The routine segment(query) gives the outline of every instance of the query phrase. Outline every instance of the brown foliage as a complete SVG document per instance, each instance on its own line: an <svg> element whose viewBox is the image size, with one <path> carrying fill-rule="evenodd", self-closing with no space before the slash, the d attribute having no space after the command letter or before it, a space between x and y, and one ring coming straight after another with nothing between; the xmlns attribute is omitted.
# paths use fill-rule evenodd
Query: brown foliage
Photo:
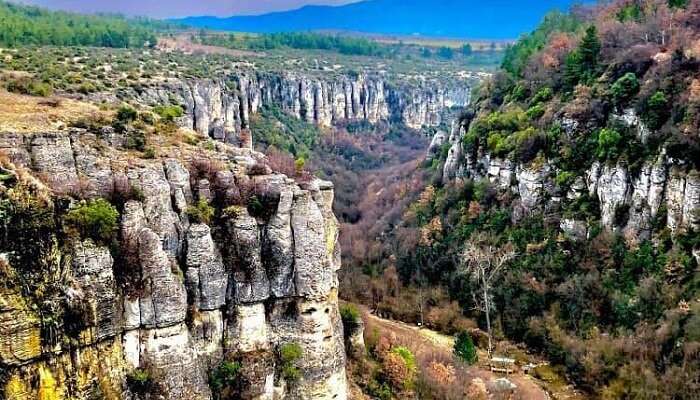
<svg viewBox="0 0 700 400"><path fill-rule="evenodd" d="M399 390L403 390L408 382L411 380L412 373L401 356L393 352L389 352L383 357L382 366L383 374L388 382L395 388Z"/></svg>

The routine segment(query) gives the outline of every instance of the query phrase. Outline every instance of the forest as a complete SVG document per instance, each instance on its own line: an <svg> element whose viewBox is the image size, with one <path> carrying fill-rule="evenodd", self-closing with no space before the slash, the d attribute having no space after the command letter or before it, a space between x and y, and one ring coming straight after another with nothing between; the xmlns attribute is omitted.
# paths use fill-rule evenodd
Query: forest
<svg viewBox="0 0 700 400"><path fill-rule="evenodd" d="M442 175L449 148L445 145L415 174L390 182L365 218L348 228L344 237L348 262L341 293L352 301L362 302L381 315L413 323L423 320L429 327L452 335L470 327L464 320L474 320L484 332L488 326L478 281L474 281L474 249L513 249L488 296L495 339L522 343L550 359L556 370L583 390L600 398L694 399L700 389L700 279L697 253L700 246L700 234L692 229L671 231L666 223L668 210L663 205L651 224L649 236L637 239L623 235L631 210L623 205L614 210L613 230L604 227L600 201L595 195L568 196L578 179L596 163L609 166L624 165L636 177L643 165L663 153L678 161L686 174L696 174L700 157L700 90L700 6L699 2L655 0L635 1L622 0L594 7L575 8L569 13L550 13L536 30L508 49L501 70L477 90L473 107L462 115L463 138L460 144L468 161L487 155L536 169L548 164L554 169L554 193L562 193L561 203L524 214L517 212L518 195L478 176L450 179ZM623 110L631 110L651 133L642 140L614 117ZM584 221L588 228L583 240L562 234L561 220ZM586 122L586 127L567 131L560 121L561 112Z"/></svg>
<svg viewBox="0 0 700 400"><path fill-rule="evenodd" d="M9 47L40 45L63 46L88 46L118 48L153 46L157 43L156 32L176 28L174 24L142 18L129 19L118 15L83 15L65 12L51 11L36 7L15 4L0 0L0 46Z"/></svg>
<svg viewBox="0 0 700 400"><path fill-rule="evenodd" d="M346 55L375 56L382 56L387 54L388 50L387 46L383 46L376 42L368 39L307 32L296 32L261 34L257 35L232 33L228 34L220 33L208 33L202 30L197 36L193 36L196 42L203 44L237 49L256 50L270 50L286 48L305 50L325 50L337 52Z"/></svg>

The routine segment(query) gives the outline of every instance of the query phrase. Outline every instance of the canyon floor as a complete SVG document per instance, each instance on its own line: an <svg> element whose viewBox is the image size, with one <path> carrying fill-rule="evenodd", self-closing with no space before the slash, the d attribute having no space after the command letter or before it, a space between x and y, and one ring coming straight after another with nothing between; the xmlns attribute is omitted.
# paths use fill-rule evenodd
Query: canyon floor
<svg viewBox="0 0 700 400"><path fill-rule="evenodd" d="M472 379L479 378L485 382L491 382L500 378L506 378L517 387L512 394L512 399L533 400L582 400L587 398L570 386L563 386L537 379L531 375L518 371L507 376L490 371L486 361L488 357L485 351L479 350L479 362L472 366L461 365ZM414 325L382 318L370 312L369 308L362 306L357 306L362 310L362 314L365 325L378 330L380 336L394 335L400 338L410 338L411 348L414 354L435 353L444 353L451 354L454 344L454 338L426 328L421 328Z"/></svg>

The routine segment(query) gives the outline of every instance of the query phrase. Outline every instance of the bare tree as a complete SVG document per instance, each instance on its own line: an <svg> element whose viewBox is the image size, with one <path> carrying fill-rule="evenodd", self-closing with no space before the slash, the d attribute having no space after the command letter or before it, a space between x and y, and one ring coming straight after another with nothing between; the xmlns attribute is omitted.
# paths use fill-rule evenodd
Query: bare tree
<svg viewBox="0 0 700 400"><path fill-rule="evenodd" d="M499 278L506 264L516 256L514 246L510 243L500 247L492 245L487 236L482 235L478 235L471 238L466 244L462 256L462 272L468 274L479 287L479 292L473 293L475 309L485 313L487 326L488 340L488 353L490 358L493 350L491 320L490 315L493 305L491 289L494 281Z"/></svg>

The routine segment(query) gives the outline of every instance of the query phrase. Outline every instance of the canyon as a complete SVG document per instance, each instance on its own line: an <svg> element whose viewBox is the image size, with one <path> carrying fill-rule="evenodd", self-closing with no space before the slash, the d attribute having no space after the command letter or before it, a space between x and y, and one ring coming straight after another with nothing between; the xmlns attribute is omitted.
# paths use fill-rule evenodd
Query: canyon
<svg viewBox="0 0 700 400"><path fill-rule="evenodd" d="M133 88L94 94L80 101L125 101L147 108L165 104L182 104L184 115L176 120L177 125L217 144L207 150L182 143L161 143L156 159L136 158L126 150L127 136L106 125L98 133L76 128L3 133L0 137L0 152L5 155L2 172L8 177L1 190L11 197L25 195L41 204L49 220L91 199L125 197L120 210L118 242L104 243L86 237L68 241L59 228L34 238L30 229L4 227L9 240L29 241L24 248L16 243L0 256L7 278L0 301L0 361L4 367L0 379L7 399L132 398L135 373L147 373L152 395L172 399L211 399L210 373L231 353L241 365L241 399L347 399L343 329L338 310L338 271L341 267L338 223L333 213L333 183L313 178L297 181L263 167L266 156L253 150L254 137L249 133L250 120L263 106L276 106L291 116L327 128L344 121L399 123L414 129L443 126L454 111L470 103L470 84L442 86L424 82L392 86L379 76L315 76L247 72L214 79L168 80ZM266 210L255 216L245 204L226 208L220 217L207 222L193 220L188 210L200 201L214 202L216 196L239 195L246 190L264 193ZM303 351L295 366L302 372L299 380L287 381L282 374L281 348L292 343ZM29 218L16 209L13 218Z"/></svg>

